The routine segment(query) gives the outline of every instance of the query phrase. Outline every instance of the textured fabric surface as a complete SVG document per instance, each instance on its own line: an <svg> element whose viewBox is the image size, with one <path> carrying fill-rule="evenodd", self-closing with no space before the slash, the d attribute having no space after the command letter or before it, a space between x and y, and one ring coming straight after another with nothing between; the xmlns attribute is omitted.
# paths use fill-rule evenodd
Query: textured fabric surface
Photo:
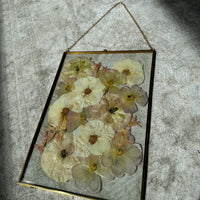
<svg viewBox="0 0 200 200"><path fill-rule="evenodd" d="M0 72L0 118L1 129L0 150L0 199L12 200L17 199L60 199L72 199L71 197L50 192L19 186L17 182L36 128L41 113L63 52L66 49L117 1L111 0L94 1L84 0L65 1L12 0L1 0L0 7L0 61L1 65ZM200 196L200 136L199 132L200 126L200 49L199 35L200 25L200 17L199 13L200 5L199 1L173 0L168 1L156 0L134 0L136 1L126 0L124 2L141 26L152 45L157 51L151 130L148 176L146 200L164 200L168 199L179 200L198 200ZM117 12L118 7L105 21L89 33L87 37L82 40L72 50L107 50L146 48L144 42L140 36L136 36L137 30L129 24L130 19L124 20L123 12ZM77 197L73 199L81 199Z"/></svg>

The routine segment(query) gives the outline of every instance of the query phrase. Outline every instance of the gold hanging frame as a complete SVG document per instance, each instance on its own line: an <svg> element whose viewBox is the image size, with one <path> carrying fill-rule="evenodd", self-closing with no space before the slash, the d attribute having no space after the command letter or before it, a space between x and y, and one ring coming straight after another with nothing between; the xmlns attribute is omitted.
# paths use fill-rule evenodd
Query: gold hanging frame
<svg viewBox="0 0 200 200"><path fill-rule="evenodd" d="M66 56L72 54L117 54L124 53L122 54L131 53L148 53L152 54L152 59L150 76L149 93L149 99L148 103L147 116L145 140L144 152L143 165L141 192L140 199L145 200L146 194L146 187L147 177L148 165L149 143L150 136L151 116L152 105L153 89L154 76L156 56L156 51L152 47L139 25L126 6L123 2L119 2L111 8L100 18L82 35L64 52L61 60L54 80L41 116L34 136L30 147L24 164L21 173L19 177L18 184L24 186L32 188L36 188L50 191L62 194L66 194L71 196L75 196L82 197L89 199L103 199L101 198L88 196L53 188L32 183L23 181L23 178L34 148L34 146L38 137L39 133L50 103L52 97L58 81ZM106 16L113 9L120 4L124 7L136 25L143 37L150 49L144 50L137 50L117 51L106 51L108 50L100 51L70 51L86 34Z"/></svg>

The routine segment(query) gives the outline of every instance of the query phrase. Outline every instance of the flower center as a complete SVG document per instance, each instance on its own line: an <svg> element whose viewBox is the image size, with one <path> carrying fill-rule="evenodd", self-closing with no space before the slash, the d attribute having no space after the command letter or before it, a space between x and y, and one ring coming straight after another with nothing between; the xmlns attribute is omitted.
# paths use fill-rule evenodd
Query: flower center
<svg viewBox="0 0 200 200"><path fill-rule="evenodd" d="M108 80L107 83L109 85L113 85L114 84L114 80L112 79L110 80Z"/></svg>
<svg viewBox="0 0 200 200"><path fill-rule="evenodd" d="M127 76L131 74L130 70L129 69L125 69L122 71L122 75L123 74Z"/></svg>
<svg viewBox="0 0 200 200"><path fill-rule="evenodd" d="M70 90L71 92L71 88L68 84L65 88L65 90L69 92Z"/></svg>
<svg viewBox="0 0 200 200"><path fill-rule="evenodd" d="M131 101L135 99L135 96L132 94L127 96L127 100Z"/></svg>
<svg viewBox="0 0 200 200"><path fill-rule="evenodd" d="M92 145L95 144L99 136L97 135L90 135L89 141L91 145L92 143Z"/></svg>
<svg viewBox="0 0 200 200"><path fill-rule="evenodd" d="M61 113L62 113L62 115L66 116L70 110L70 109L65 107L65 109L64 107Z"/></svg>
<svg viewBox="0 0 200 200"><path fill-rule="evenodd" d="M80 69L79 66L76 66L75 69L77 72L81 70Z"/></svg>
<svg viewBox="0 0 200 200"><path fill-rule="evenodd" d="M111 114L113 114L119 109L117 107L113 107L108 110Z"/></svg>
<svg viewBox="0 0 200 200"><path fill-rule="evenodd" d="M67 156L68 153L64 148L61 152L61 157L64 158Z"/></svg>
<svg viewBox="0 0 200 200"><path fill-rule="evenodd" d="M80 118L81 122L82 121L86 119L85 115L81 115Z"/></svg>
<svg viewBox="0 0 200 200"><path fill-rule="evenodd" d="M84 92L87 96L89 94L93 91L89 88L86 88Z"/></svg>
<svg viewBox="0 0 200 200"><path fill-rule="evenodd" d="M121 156L123 154L123 150L119 148L120 149L116 149L116 154L117 156Z"/></svg>
<svg viewBox="0 0 200 200"><path fill-rule="evenodd" d="M91 165L90 163L90 167L91 171L95 171L97 168L97 164L96 163L92 163Z"/></svg>

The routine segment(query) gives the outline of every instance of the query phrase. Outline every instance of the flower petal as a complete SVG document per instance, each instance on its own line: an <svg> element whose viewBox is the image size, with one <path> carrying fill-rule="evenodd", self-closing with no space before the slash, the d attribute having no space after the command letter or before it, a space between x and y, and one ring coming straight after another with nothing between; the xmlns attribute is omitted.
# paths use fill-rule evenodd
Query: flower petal
<svg viewBox="0 0 200 200"><path fill-rule="evenodd" d="M49 107L48 118L48 122L54 124L56 126L58 126L61 119L61 115L62 117L61 113L63 109L66 105L66 104L63 97L65 97L65 95L63 95L58 99Z"/></svg>
<svg viewBox="0 0 200 200"><path fill-rule="evenodd" d="M144 74L141 63L140 62L129 59L124 59L126 60L121 60L114 64L113 68L118 70L120 72L127 77L127 82L129 85L133 83L134 82L136 84L141 84L144 80ZM124 73L123 74L124 70L127 70L129 72L128 74Z"/></svg>
<svg viewBox="0 0 200 200"><path fill-rule="evenodd" d="M67 125L67 131L70 132L71 132L76 129L81 125L85 123L83 122L87 123L86 122L85 120L81 121L80 120L80 114L72 111L68 111L70 112L67 114L67 120L68 118Z"/></svg>
<svg viewBox="0 0 200 200"><path fill-rule="evenodd" d="M127 96L132 94L134 92L132 91L131 90L131 89L127 87L124 87L120 89L119 96L121 98L116 100L116 101L118 105L122 107L125 113L133 113L137 111L137 107L134 102L134 100L129 100L128 101Z"/></svg>
<svg viewBox="0 0 200 200"><path fill-rule="evenodd" d="M145 106L147 104L148 100L148 98L146 94L142 95L144 96L139 96L135 98L135 102L142 106Z"/></svg>
<svg viewBox="0 0 200 200"><path fill-rule="evenodd" d="M117 158L111 168L113 173L118 177L122 177L125 173L126 166L125 165L125 161L124 157L120 156L121 157Z"/></svg>
<svg viewBox="0 0 200 200"><path fill-rule="evenodd" d="M145 106L148 101L148 98L147 93L138 86L137 85L133 85L131 88L131 90L133 93L135 97L134 101L140 105L143 106Z"/></svg>
<svg viewBox="0 0 200 200"><path fill-rule="evenodd" d="M135 113L138 109L136 104L132 101L128 102L128 101L122 104L121 105L121 106L123 109L125 113Z"/></svg>
<svg viewBox="0 0 200 200"><path fill-rule="evenodd" d="M101 137L99 137L96 142L95 144L90 144L88 148L89 148L90 152L95 155L103 155L101 154L109 150L111 146L109 140L105 138Z"/></svg>
<svg viewBox="0 0 200 200"><path fill-rule="evenodd" d="M72 175L75 181L75 185L80 189L86 189L88 185L90 178L91 175L92 177L92 173L89 168L85 167L81 165L77 165L73 167L72 170Z"/></svg>
<svg viewBox="0 0 200 200"><path fill-rule="evenodd" d="M78 57L80 58L75 58L69 61L68 63L64 64L61 74L61 78L64 80L68 77L74 77L78 78L85 77L89 75L92 75L92 70L95 69L95 64L90 58L82 57Z"/></svg>
<svg viewBox="0 0 200 200"><path fill-rule="evenodd" d="M71 134L64 134L62 143L61 143L56 140L55 139L48 143L46 147L44 149L41 160L41 165L43 170L48 176L52 178L56 181L63 182L67 182L67 181L72 179L71 169L77 162L73 154L74 150L74 146L72 142L72 138L73 138ZM61 155L62 150L66 150L66 154L64 158Z"/></svg>
<svg viewBox="0 0 200 200"><path fill-rule="evenodd" d="M78 79L74 84L75 85L75 89L72 92L72 94L80 99L82 99L83 103L83 107L85 107L89 106L94 105L100 101L103 95L103 90L105 86L104 86L98 78L88 76L88 77ZM88 89L90 89L90 93L85 94L85 90ZM77 98L76 100L78 100Z"/></svg>
<svg viewBox="0 0 200 200"><path fill-rule="evenodd" d="M122 87L120 90L120 96L125 96L126 97L129 93L129 89L130 91L129 87Z"/></svg>
<svg viewBox="0 0 200 200"><path fill-rule="evenodd" d="M103 122L106 124L110 124L114 122L112 115L110 113L106 113L102 116L103 118Z"/></svg>
<svg viewBox="0 0 200 200"><path fill-rule="evenodd" d="M120 88L116 86L110 86L109 89L109 93L112 93L117 94L119 92Z"/></svg>
<svg viewBox="0 0 200 200"><path fill-rule="evenodd" d="M133 145L129 145L129 146L125 151L124 156L135 160L141 161L142 156L142 152L141 147L140 145L135 144Z"/></svg>
<svg viewBox="0 0 200 200"><path fill-rule="evenodd" d="M115 176L112 171L111 168L106 168L102 167L98 169L97 169L96 173L100 175L109 180L113 180L115 177Z"/></svg>
<svg viewBox="0 0 200 200"><path fill-rule="evenodd" d="M137 166L136 162L135 162L132 160L128 158L126 158L125 161L124 165L125 163L125 171L128 175L132 175L136 172L137 168Z"/></svg>
<svg viewBox="0 0 200 200"><path fill-rule="evenodd" d="M106 167L110 168L112 165L114 161L113 160L112 153L111 152L107 152L103 154L100 159L101 159L101 164L105 167Z"/></svg>
<svg viewBox="0 0 200 200"><path fill-rule="evenodd" d="M91 175L89 180L88 187L88 191L92 193L96 193L100 191L101 189L102 182L100 176L95 173L92 173L92 177Z"/></svg>

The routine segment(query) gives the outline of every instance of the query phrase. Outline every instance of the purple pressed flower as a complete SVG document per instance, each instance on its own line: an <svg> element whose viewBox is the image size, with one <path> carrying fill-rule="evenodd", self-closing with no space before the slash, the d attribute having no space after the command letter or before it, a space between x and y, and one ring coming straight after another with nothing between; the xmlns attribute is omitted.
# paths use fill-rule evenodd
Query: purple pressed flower
<svg viewBox="0 0 200 200"><path fill-rule="evenodd" d="M122 107L124 111L124 112L129 113L133 113L137 111L138 109L136 104L139 104L141 106L145 106L147 104L148 100L148 98L146 92L139 87L140 86L134 85L133 86L129 88L130 87L122 87L119 92L119 97L121 98L117 100L118 105Z"/></svg>
<svg viewBox="0 0 200 200"><path fill-rule="evenodd" d="M121 107L116 103L116 100L119 98L118 95L112 94L107 93L102 99L101 106L101 114L102 112L101 118L105 124L109 124L113 125L114 130L115 129L120 127L123 126L124 122L129 122L131 117L131 114L127 113L125 113Z"/></svg>
<svg viewBox="0 0 200 200"><path fill-rule="evenodd" d="M66 124L68 133L69 132L71 132L76 129L80 126L86 124L89 118L91 118L90 109L88 108L84 108L82 112L81 113L77 113L73 111L69 111L67 115L67 122Z"/></svg>
<svg viewBox="0 0 200 200"><path fill-rule="evenodd" d="M75 88L74 83L76 80L76 78L65 78L64 80L58 83L58 90L57 88L56 93L59 97L60 96L63 94L71 92L74 88Z"/></svg>
<svg viewBox="0 0 200 200"><path fill-rule="evenodd" d="M66 124L68 133L69 132L71 132L78 128L79 126L84 125L89 121L87 120L93 120L99 118L100 114L101 113L97 110L93 109L93 106L88 106L90 107L83 108L82 112L78 113L71 111L68 112L67 117L67 122Z"/></svg>
<svg viewBox="0 0 200 200"><path fill-rule="evenodd" d="M137 167L140 163L142 159L142 151L140 145L135 145L137 144L131 145L127 144L121 147L118 146L113 144L110 150L110 151L104 153L101 158L101 162L104 167L106 167L111 168L112 172L118 177L122 177L125 173L129 175L133 175L136 172L137 168Z"/></svg>

